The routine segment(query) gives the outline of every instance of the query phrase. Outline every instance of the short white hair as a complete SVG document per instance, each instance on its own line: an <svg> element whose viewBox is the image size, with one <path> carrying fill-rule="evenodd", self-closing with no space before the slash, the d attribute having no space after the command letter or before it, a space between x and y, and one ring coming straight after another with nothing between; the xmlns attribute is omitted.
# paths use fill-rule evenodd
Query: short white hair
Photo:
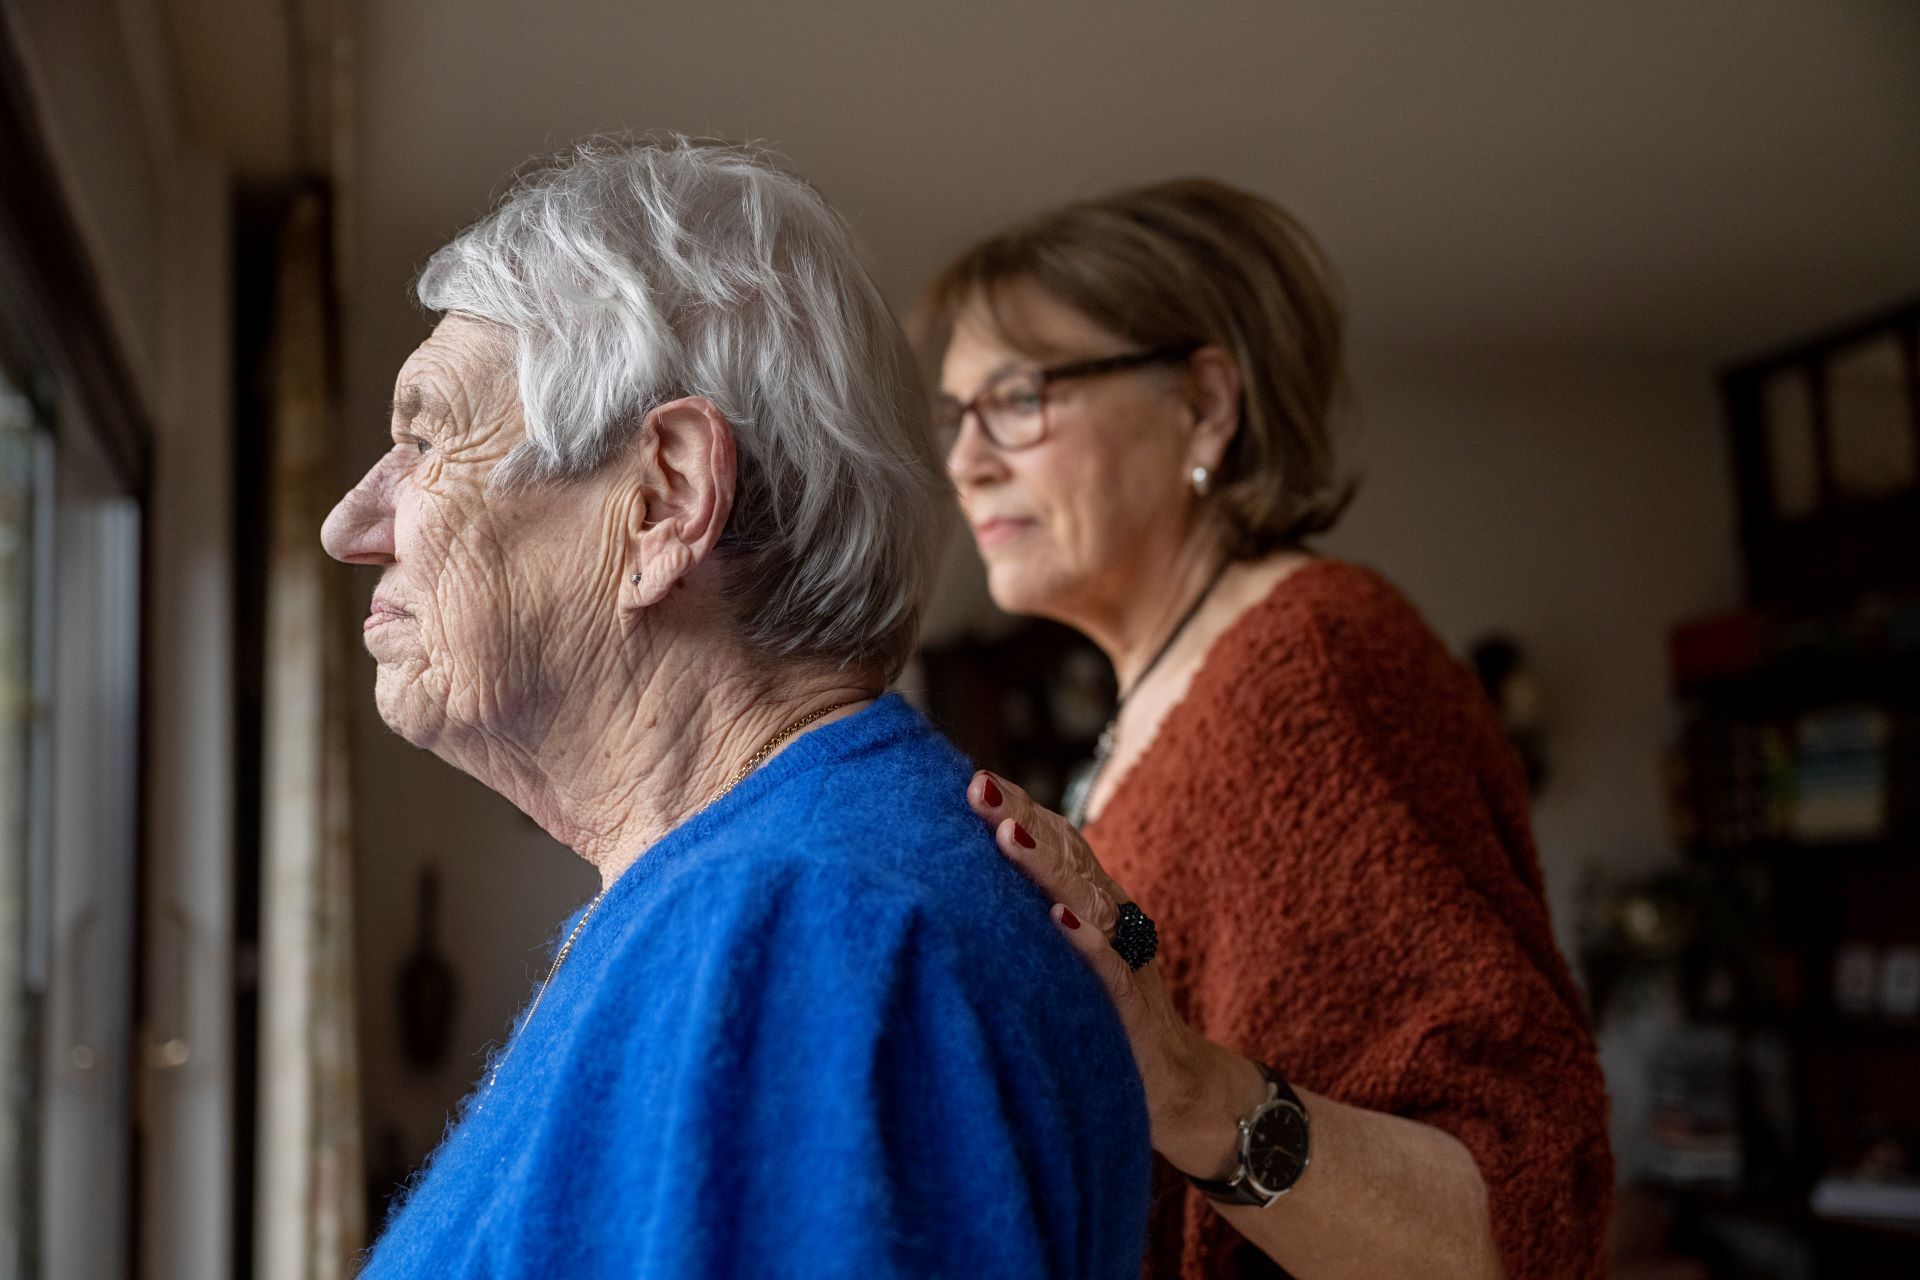
<svg viewBox="0 0 1920 1280"><path fill-rule="evenodd" d="M525 174L496 209L431 256L415 285L416 297L430 311L466 313L501 324L513 333L527 438L496 467L491 484L505 486L583 476L612 456L650 409L684 395L709 397L735 431L736 501L720 548L728 597L750 639L772 653L881 666L891 678L909 657L948 523L951 493L927 421L928 402L913 358L846 225L816 191L754 148L673 137L645 140L592 138Z"/></svg>

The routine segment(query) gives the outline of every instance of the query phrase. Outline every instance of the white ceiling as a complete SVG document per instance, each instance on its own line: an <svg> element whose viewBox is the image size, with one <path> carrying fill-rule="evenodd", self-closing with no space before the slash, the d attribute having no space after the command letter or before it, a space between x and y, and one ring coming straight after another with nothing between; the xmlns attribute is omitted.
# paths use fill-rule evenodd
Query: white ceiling
<svg viewBox="0 0 1920 1280"><path fill-rule="evenodd" d="M1870 2L1545 5L1534 3L922 3L839 0L661 5L595 0L479 4L471 0L384 0L361 6L361 318L377 326L414 324L401 299L412 267L485 204L513 165L596 128L663 128L770 140L855 220L890 294L902 300L942 256L1003 221L1073 196L1182 173L1212 174L1265 192L1295 209L1326 243L1344 278L1355 328L1363 339L1400 343L1679 349L1724 358L1920 290L1920 3Z"/></svg>

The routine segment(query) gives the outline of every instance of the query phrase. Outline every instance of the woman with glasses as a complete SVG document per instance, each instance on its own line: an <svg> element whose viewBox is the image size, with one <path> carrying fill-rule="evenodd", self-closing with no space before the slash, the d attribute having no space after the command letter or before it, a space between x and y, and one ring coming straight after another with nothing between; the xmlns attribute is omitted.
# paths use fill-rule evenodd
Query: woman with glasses
<svg viewBox="0 0 1920 1280"><path fill-rule="evenodd" d="M1187 180L1073 205L988 239L953 262L931 285L922 314L949 467L999 606L1075 626L1109 655L1121 692L1118 710L1061 818L996 776L976 774L968 795L1007 855L1049 893L1053 918L1104 981L1122 1014L1145 1085L1159 1166L1148 1259L1152 1276L1585 1276L1599 1274L1611 1184L1604 1090L1582 1001L1552 937L1521 770L1480 691L1400 594L1369 570L1313 555L1307 542L1335 524L1353 491L1328 426L1342 378L1341 321L1323 260L1305 231L1273 203L1216 183Z"/></svg>

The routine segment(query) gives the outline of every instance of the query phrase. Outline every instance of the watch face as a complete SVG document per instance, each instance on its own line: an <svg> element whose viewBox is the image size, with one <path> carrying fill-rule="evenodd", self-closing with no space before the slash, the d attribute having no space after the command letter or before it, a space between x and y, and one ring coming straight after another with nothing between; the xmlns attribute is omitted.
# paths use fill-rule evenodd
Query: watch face
<svg viewBox="0 0 1920 1280"><path fill-rule="evenodd" d="M1290 1189L1307 1166L1309 1151L1309 1137L1306 1115L1301 1109L1288 1102L1275 1102L1254 1117L1248 1136L1246 1149L1248 1178L1263 1192L1272 1195Z"/></svg>

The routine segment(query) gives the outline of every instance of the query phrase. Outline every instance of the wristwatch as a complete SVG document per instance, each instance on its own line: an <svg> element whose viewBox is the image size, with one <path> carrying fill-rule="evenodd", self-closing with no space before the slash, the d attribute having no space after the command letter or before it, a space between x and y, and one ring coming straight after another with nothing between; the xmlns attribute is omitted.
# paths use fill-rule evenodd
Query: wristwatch
<svg viewBox="0 0 1920 1280"><path fill-rule="evenodd" d="M1232 1175L1222 1180L1209 1180L1188 1175L1189 1182L1212 1199L1220 1203L1268 1207L1293 1188L1308 1166L1310 1155L1309 1117L1303 1102L1281 1076L1265 1064L1256 1063L1269 1085L1269 1098L1239 1123L1240 1135L1239 1165Z"/></svg>

